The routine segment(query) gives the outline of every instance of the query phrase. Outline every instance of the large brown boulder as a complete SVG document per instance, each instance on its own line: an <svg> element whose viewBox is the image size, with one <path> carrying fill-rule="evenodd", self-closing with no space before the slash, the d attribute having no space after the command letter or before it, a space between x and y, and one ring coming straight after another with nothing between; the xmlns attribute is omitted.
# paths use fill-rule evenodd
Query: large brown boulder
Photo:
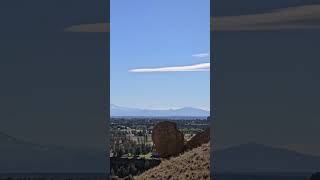
<svg viewBox="0 0 320 180"><path fill-rule="evenodd" d="M158 153L160 157L165 158L178 155L179 154L184 151L184 137L183 133L178 130L175 123L167 121L157 123L153 129L152 135L152 139L155 146L155 148Z"/></svg>
<svg viewBox="0 0 320 180"><path fill-rule="evenodd" d="M207 129L197 134L188 141L185 146L185 150L190 150L197 147L201 146L201 145L209 142L210 140L210 128Z"/></svg>

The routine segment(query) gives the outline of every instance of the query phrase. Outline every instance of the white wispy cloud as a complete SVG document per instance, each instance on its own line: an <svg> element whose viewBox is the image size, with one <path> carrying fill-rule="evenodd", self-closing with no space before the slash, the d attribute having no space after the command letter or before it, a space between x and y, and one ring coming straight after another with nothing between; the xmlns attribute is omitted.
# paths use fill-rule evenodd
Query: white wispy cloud
<svg viewBox="0 0 320 180"><path fill-rule="evenodd" d="M129 70L129 72L140 73L157 72L182 72L199 71L210 71L210 63L200 63L202 64L198 64L183 66L174 66L166 67L148 68L143 68L133 69Z"/></svg>
<svg viewBox="0 0 320 180"><path fill-rule="evenodd" d="M191 56L198 58L209 58L210 56L210 54L208 53L196 53L198 54L194 54Z"/></svg>

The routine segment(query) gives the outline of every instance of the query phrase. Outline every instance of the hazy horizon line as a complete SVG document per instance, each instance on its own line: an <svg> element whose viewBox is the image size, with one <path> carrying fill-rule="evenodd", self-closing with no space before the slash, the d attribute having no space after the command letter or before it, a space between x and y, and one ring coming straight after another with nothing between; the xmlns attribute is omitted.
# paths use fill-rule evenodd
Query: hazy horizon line
<svg viewBox="0 0 320 180"><path fill-rule="evenodd" d="M170 107L161 108L159 107L160 108L148 107L149 108L145 107L136 107L123 105L113 104L115 103L110 103L110 106L114 106L126 108L140 109L144 110L148 109L146 110L174 110L186 108L193 108L202 110L210 112L210 106L209 108L199 107L191 106L185 105L187 106Z"/></svg>

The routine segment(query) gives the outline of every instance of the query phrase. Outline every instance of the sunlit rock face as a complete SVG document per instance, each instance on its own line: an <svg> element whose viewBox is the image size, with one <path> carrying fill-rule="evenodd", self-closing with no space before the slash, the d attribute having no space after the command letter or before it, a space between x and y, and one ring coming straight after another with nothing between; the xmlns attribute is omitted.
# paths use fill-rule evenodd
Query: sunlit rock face
<svg viewBox="0 0 320 180"><path fill-rule="evenodd" d="M152 135L152 139L155 145L155 148L158 153L160 157L165 158L177 155L184 151L184 137L183 133L178 130L175 123L167 121L163 121L165 122L159 122L153 129Z"/></svg>

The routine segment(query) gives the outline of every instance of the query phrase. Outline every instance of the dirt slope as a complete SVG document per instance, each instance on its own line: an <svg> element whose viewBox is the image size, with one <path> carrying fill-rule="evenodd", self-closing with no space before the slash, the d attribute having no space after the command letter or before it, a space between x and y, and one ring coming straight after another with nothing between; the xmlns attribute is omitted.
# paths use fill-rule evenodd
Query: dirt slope
<svg viewBox="0 0 320 180"><path fill-rule="evenodd" d="M163 160L160 165L154 168L149 170L138 176L133 179L138 180L205 180L210 179L210 144L204 144L197 148L191 150L184 153L179 156L172 158L168 160Z"/></svg>

